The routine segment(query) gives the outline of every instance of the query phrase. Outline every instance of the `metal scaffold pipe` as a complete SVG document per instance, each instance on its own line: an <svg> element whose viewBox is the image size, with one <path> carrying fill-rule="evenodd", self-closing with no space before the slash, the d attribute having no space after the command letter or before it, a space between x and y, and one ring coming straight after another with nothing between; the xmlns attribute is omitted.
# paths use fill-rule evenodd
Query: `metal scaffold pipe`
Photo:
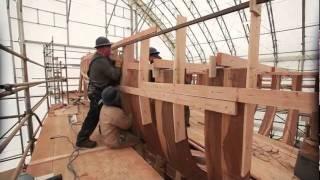
<svg viewBox="0 0 320 180"><path fill-rule="evenodd" d="M139 38L128 41L122 44L116 45L117 46L112 46L112 49L116 49L120 47L135 43L140 41L164 34L189 26L202 22L215 18L231 13L239 11L244 9L249 8L249 1L242 3L235 6L230 7L205 16L199 17L201 18L194 19L190 21L165 29L149 34L146 35ZM272 0L257 0L257 4L265 3L270 1Z"/></svg>
<svg viewBox="0 0 320 180"><path fill-rule="evenodd" d="M45 66L32 60L27 57L24 56L8 48L2 44L0 42L0 49L1 49L9 53L22 59L22 60L27 61L31 63L39 66L43 67Z"/></svg>

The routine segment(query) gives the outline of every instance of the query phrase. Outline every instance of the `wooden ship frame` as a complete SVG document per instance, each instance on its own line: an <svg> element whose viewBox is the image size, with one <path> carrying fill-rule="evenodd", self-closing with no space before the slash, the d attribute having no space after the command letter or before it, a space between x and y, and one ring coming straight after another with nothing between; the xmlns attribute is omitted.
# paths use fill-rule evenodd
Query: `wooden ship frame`
<svg viewBox="0 0 320 180"><path fill-rule="evenodd" d="M169 29L161 30L153 27L117 42L112 45L113 54L118 66L122 68L122 74L121 87L124 110L134 118L133 131L145 141L145 148L151 155L165 164L164 169L155 171L132 148L121 150L110 150L99 143L99 147L91 150L80 151L79 160L77 167L82 171L89 171L83 177L98 179L109 174L111 179L161 179L165 178L180 179L297 179L294 172L299 156L303 156L314 161L318 161L318 86L319 78L317 72L296 72L264 65L258 63L261 4L265 1L252 0L246 3L190 21L182 16L177 16L177 25ZM245 8L250 8L251 17L248 60L222 53L210 56L208 64L198 64L186 63L186 30L187 26ZM88 107L78 105L71 113L61 114L54 112L61 120L57 120L49 115L43 126L30 163L26 168L26 172L36 175L42 175L50 172L55 162L55 171L62 173L64 177L72 177L65 167L72 147L57 151L54 155L47 151L53 136L65 134L63 127L68 125L68 117L76 112L82 116L77 119L83 119ZM153 64L149 64L149 39L176 30L175 56L173 60L156 59ZM287 114L284 131L280 142L267 137L270 133L275 115L278 109L286 110ZM306 114L309 118L310 129L305 137L300 149L293 147L297 126L298 117L300 113ZM86 73L90 62L90 54L81 61L81 72L79 84L79 90L84 89L85 100L88 80ZM253 130L255 110L261 106L267 108L257 135ZM302 92L302 78L316 78L315 92ZM290 91L281 90L281 77L291 78ZM101 168L109 169L96 172L89 172L99 170L99 164L91 164L93 160L101 157L109 159L104 166L100 159ZM128 160L124 171L116 162L121 161L110 157L125 156ZM185 105L191 108L190 128L185 125ZM140 44L140 59L136 60L134 56L135 45ZM266 77L271 79L271 86L264 87L263 81ZM65 146L67 141L59 141L59 147ZM67 136L74 139L76 134L70 132ZM18 167L14 173L13 178L17 176L20 171ZM186 78L192 79L192 84L186 84ZM155 82L150 81L150 74L155 78ZM18 166L23 166L24 158ZM157 173L162 172L162 177Z"/></svg>

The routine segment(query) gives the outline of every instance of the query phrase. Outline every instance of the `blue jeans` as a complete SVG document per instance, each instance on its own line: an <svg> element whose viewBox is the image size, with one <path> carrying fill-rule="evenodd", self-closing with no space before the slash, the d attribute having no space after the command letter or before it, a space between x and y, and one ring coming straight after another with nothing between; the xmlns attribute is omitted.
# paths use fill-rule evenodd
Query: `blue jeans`
<svg viewBox="0 0 320 180"><path fill-rule="evenodd" d="M80 131L78 134L77 139L77 143L80 143L89 139L89 138L95 129L99 121L100 109L101 111L102 103L100 105L99 102L101 99L101 91L95 91L88 95L88 96L90 100L90 108L85 119L83 123Z"/></svg>

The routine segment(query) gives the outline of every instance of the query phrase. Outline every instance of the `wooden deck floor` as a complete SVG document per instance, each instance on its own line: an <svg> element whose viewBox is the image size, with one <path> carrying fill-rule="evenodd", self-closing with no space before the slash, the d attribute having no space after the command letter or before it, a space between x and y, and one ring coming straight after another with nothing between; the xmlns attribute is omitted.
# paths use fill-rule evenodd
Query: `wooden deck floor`
<svg viewBox="0 0 320 180"><path fill-rule="evenodd" d="M73 174L67 169L67 165L69 156L73 150L73 146L68 141L67 136L74 144L75 142L76 136L81 126L81 122L77 125L71 125L69 122L68 114L78 113L77 116L78 121L83 121L87 111L88 107L84 105L80 105L78 110L77 106L72 106L60 109L50 113L45 122L36 145L30 164L27 169L27 172L35 176L42 176L48 174L62 174L64 179L73 179ZM95 131L91 138L98 142L98 147L90 150L81 150L78 158L72 163L80 179L104 179L121 180L125 179L134 180L145 180L162 179L162 177L135 151L131 148L116 150L109 149L102 145L101 140L98 135L98 131Z"/></svg>
<svg viewBox="0 0 320 180"><path fill-rule="evenodd" d="M255 134L253 141L253 148L252 165L251 172L252 176L258 179L267 180L281 180L298 179L294 176L293 172L298 152L298 149L292 147L285 144L257 134ZM188 138L204 148L204 112L196 109L192 109L191 112L190 124L192 125L188 129Z"/></svg>
<svg viewBox="0 0 320 180"><path fill-rule="evenodd" d="M27 169L27 172L35 176L40 176L48 174L62 174L64 179L73 179L73 175L67 168L68 159L73 149L72 145L68 142L67 138L62 137L51 139L54 137L63 136L67 137L74 143L82 122L88 110L88 106L80 104L79 108L76 106L70 106L53 111L51 111L45 122L36 145L36 148L32 157L30 164ZM98 142L98 148L87 150L81 150L78 158L73 163L78 175L83 179L130 179L135 180L152 179L162 179L162 177L135 151L131 148L116 150L109 149L102 145L97 129L91 137ZM275 180L296 179L293 174L293 170L295 163L298 151L297 149L274 140L255 134L253 146L254 152L252 160L252 167L251 172L254 177L261 179L271 179ZM188 130L188 136L190 140L197 143L204 149L204 113L199 110L191 109L191 126ZM81 122L71 125L69 122L68 114L77 114L77 120Z"/></svg>

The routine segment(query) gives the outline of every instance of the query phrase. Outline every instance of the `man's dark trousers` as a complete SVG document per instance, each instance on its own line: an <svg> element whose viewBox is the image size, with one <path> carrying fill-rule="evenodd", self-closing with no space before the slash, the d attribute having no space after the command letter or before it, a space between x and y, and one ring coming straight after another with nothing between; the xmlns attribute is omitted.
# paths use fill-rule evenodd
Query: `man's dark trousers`
<svg viewBox="0 0 320 180"><path fill-rule="evenodd" d="M80 143L85 141L89 139L90 135L92 134L96 127L99 121L99 117L101 108L102 107L102 103L101 102L99 106L99 102L101 99L101 91L96 90L96 91L91 94L88 95L88 96L90 100L90 108L86 117L84 121L81 129L77 137L77 143Z"/></svg>

